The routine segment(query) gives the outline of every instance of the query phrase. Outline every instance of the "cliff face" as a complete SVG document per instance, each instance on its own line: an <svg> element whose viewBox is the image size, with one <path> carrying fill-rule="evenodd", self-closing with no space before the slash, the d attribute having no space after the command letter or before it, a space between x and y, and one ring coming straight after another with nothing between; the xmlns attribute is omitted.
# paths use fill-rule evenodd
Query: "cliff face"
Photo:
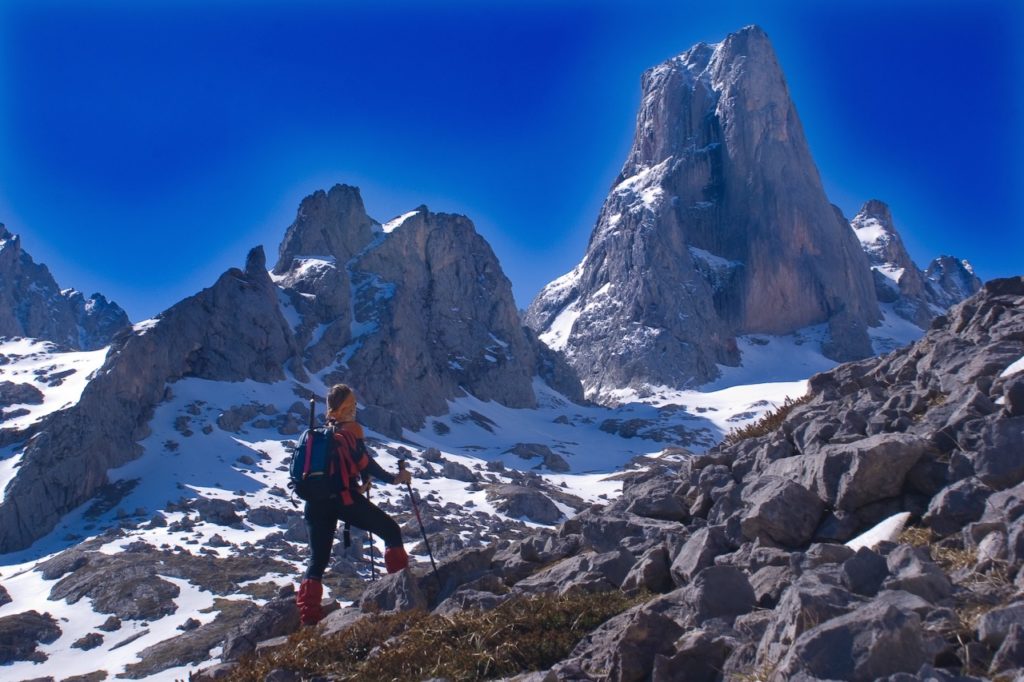
<svg viewBox="0 0 1024 682"><path fill-rule="evenodd" d="M273 276L299 317L296 332L306 367L313 372L327 371L329 379L350 382L382 421L379 425L419 426L426 415L444 413L448 400L467 393L513 407L534 407L533 377L539 375L571 398L582 397L580 386L557 358L540 349L519 320L510 285L490 247L465 216L433 213L423 206L383 225L367 216L357 189L340 185L305 199L283 245Z"/></svg>
<svg viewBox="0 0 1024 682"><path fill-rule="evenodd" d="M661 384L680 386L703 383L717 376L716 363L737 363L733 336L749 332L784 333L827 321L831 334L824 351L839 361L871 354L866 328L880 320L868 264L852 232L826 198L783 75L766 34L751 26L713 46L701 44L643 74L643 94L633 146L600 214L584 258L575 271L547 286L528 309L527 323L545 339L564 350L591 393L628 385Z"/></svg>
<svg viewBox="0 0 1024 682"><path fill-rule="evenodd" d="M128 317L121 308L98 293L87 299L79 292L73 289L61 290L45 265L35 263L31 256L21 248L21 239L0 224L0 336L18 336L49 340L71 349L92 350L106 346L115 334L129 325Z"/></svg>

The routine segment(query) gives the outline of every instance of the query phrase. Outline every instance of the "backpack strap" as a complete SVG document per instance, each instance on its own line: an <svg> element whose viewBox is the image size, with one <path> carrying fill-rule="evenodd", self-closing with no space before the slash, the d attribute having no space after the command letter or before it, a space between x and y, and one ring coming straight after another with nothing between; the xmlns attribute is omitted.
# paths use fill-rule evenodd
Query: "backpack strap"
<svg viewBox="0 0 1024 682"><path fill-rule="evenodd" d="M348 505L353 504L353 498L351 492L351 486L354 479L358 477L359 471L352 459L351 453L356 447L355 437L350 433L344 430L334 430L331 435L338 455L343 486L341 496L343 504ZM339 441L345 441L341 445Z"/></svg>
<svg viewBox="0 0 1024 682"><path fill-rule="evenodd" d="M311 461L314 438L313 429L311 429L306 432L305 451L305 456L303 472L303 478L305 478L309 475L311 468Z"/></svg>

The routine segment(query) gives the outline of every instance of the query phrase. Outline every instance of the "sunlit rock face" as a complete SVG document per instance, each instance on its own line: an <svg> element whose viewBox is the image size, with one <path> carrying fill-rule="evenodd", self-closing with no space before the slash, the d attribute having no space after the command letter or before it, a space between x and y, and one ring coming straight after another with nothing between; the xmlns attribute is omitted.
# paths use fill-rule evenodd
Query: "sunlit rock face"
<svg viewBox="0 0 1024 682"><path fill-rule="evenodd" d="M846 220L834 210L826 197L778 61L766 34L752 25L713 45L700 44L643 74L643 93L632 149L602 209L583 260L573 272L547 286L529 308L527 321L549 344L564 350L592 396L614 388L652 384L683 386L704 383L718 375L716 364L738 363L734 337L746 333L787 333L812 324L828 323L830 334L823 351L836 360L864 357L872 352L866 329L881 319L867 260Z"/></svg>

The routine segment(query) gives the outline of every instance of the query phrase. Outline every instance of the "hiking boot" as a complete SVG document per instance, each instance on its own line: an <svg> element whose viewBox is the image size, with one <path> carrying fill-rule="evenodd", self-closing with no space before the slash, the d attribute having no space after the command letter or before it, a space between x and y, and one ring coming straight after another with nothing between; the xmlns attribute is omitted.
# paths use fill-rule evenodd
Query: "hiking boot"
<svg viewBox="0 0 1024 682"><path fill-rule="evenodd" d="M323 615L321 604L323 590L321 581L314 579L305 579L300 585L296 600L300 613L300 621L303 626L315 625L322 619Z"/></svg>
<svg viewBox="0 0 1024 682"><path fill-rule="evenodd" d="M385 549L384 558L386 569L389 574L400 571L408 566L408 556L403 546L389 547Z"/></svg>

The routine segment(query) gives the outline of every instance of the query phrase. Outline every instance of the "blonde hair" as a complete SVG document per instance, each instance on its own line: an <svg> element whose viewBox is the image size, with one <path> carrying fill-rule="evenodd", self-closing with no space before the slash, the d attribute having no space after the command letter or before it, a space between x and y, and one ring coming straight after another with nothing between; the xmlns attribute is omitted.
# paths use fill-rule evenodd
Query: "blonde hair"
<svg viewBox="0 0 1024 682"><path fill-rule="evenodd" d="M329 411L333 411L339 408L352 393L353 395L353 390L347 384L336 384L331 387L327 397Z"/></svg>
<svg viewBox="0 0 1024 682"><path fill-rule="evenodd" d="M345 384L337 384L332 386L328 394L327 400L328 404L328 417L339 422L354 422L356 410L356 397L353 390Z"/></svg>

